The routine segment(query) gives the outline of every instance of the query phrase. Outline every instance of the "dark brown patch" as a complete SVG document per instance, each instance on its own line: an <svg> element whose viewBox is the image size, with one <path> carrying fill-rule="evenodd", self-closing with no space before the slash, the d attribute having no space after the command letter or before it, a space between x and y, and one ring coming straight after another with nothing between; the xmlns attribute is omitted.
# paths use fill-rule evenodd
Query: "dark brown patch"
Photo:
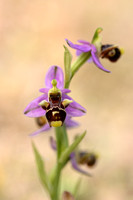
<svg viewBox="0 0 133 200"><path fill-rule="evenodd" d="M51 122L56 121L62 121L62 125L64 122L66 117L66 113L65 110L58 107L54 107L50 109L46 112L46 117L48 121L50 126L51 126ZM58 113L55 113L53 116L53 112L56 112Z"/></svg>

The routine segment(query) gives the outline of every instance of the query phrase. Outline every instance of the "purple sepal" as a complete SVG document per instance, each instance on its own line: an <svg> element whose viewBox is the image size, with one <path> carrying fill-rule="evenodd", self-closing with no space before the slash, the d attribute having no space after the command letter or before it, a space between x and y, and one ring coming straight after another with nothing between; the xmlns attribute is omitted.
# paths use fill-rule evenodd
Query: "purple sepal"
<svg viewBox="0 0 133 200"><path fill-rule="evenodd" d="M64 85L64 76L63 71L60 67L56 66L51 66L48 71L45 78L45 84L46 88L51 88L53 87L51 83L52 80L55 79L56 79L57 83L57 88L59 89L63 89Z"/></svg>
<svg viewBox="0 0 133 200"><path fill-rule="evenodd" d="M71 119L71 117L67 116L65 122L65 126L69 128L75 127L80 125L79 124L79 123Z"/></svg>
<svg viewBox="0 0 133 200"><path fill-rule="evenodd" d="M41 133L42 132L49 130L50 128L49 124L48 123L43 126L43 127L36 131L30 134L30 136L35 136Z"/></svg>
<svg viewBox="0 0 133 200"><path fill-rule="evenodd" d="M48 96L47 94L44 94L39 97L35 99L30 103L28 105L24 110L24 114L29 117L40 117L45 115L46 111L43 109L42 108L42 107L38 105L42 100L47 100Z"/></svg>
<svg viewBox="0 0 133 200"><path fill-rule="evenodd" d="M61 92L64 93L70 93L72 91L68 89L63 88L65 89L61 89Z"/></svg>
<svg viewBox="0 0 133 200"><path fill-rule="evenodd" d="M44 93L48 93L49 89L50 88L42 88L38 90L40 91L38 92Z"/></svg>

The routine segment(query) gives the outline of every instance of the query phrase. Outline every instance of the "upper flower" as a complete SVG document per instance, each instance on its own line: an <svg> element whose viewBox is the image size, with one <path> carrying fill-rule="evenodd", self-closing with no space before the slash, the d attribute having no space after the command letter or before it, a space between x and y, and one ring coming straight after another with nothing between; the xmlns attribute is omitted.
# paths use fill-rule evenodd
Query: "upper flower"
<svg viewBox="0 0 133 200"><path fill-rule="evenodd" d="M104 68L101 63L99 59L100 58L106 58L112 62L116 62L120 57L123 53L123 49L119 48L118 46L114 45L106 44L108 45L102 45L101 38L100 34L102 30L102 28L97 28L95 32L91 43L87 41L82 40L78 40L79 44L75 44L70 41L71 40L66 39L67 44L72 48L76 49L76 53L78 57L81 54L87 55L86 58L87 58L86 61L88 60L88 62L94 62L95 65L100 69L106 72L110 72L110 71ZM88 53L90 54L85 54Z"/></svg>
<svg viewBox="0 0 133 200"><path fill-rule="evenodd" d="M57 127L63 125L66 119L66 125L68 121L71 122L71 117L76 117L84 115L86 111L83 107L66 94L70 92L70 90L64 88L64 77L63 72L61 68L57 66L51 66L47 73L45 78L45 82L46 88L40 88L42 89L38 90L44 94L35 99L30 103L28 105L25 109L24 112L25 115L36 118L37 117L46 116L47 120L49 124L48 127L46 126L47 129L51 126Z"/></svg>
<svg viewBox="0 0 133 200"><path fill-rule="evenodd" d="M98 50L95 45L90 43L87 41L82 40L78 40L78 42L81 44L75 44L70 41L71 40L66 39L67 44L72 48L76 49L77 51L76 50L76 55L78 56L83 53L87 53L89 52L91 53L91 57L88 59L88 63L89 62L93 61L96 66L100 69L106 72L110 72L110 71L104 68L99 59L99 54Z"/></svg>

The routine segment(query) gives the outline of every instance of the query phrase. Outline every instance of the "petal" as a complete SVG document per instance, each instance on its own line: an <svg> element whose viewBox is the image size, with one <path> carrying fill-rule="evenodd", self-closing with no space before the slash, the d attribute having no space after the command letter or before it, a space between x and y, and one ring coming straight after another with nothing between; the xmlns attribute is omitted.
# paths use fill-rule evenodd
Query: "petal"
<svg viewBox="0 0 133 200"><path fill-rule="evenodd" d="M49 130L50 128L49 124L48 123L46 124L41 128L33 133L30 134L30 136L35 136L41 133L42 132Z"/></svg>
<svg viewBox="0 0 133 200"><path fill-rule="evenodd" d="M79 167L79 166L76 160L76 156L74 152L72 152L70 156L70 160L73 168L79 172L88 176L93 176L87 172Z"/></svg>
<svg viewBox="0 0 133 200"><path fill-rule="evenodd" d="M71 117L76 117L84 115L86 113L86 109L72 99L72 98L65 94L63 94L62 97L63 100L66 99L72 100L73 102L69 104L69 106L65 109L68 115L73 116Z"/></svg>
<svg viewBox="0 0 133 200"><path fill-rule="evenodd" d="M66 127L75 127L79 125L79 123L71 119L71 118L67 116L65 120L65 123Z"/></svg>
<svg viewBox="0 0 133 200"><path fill-rule="evenodd" d="M48 71L45 78L45 84L47 88L51 88L53 87L51 83L52 80L55 79L57 80L57 88L62 89L63 89L64 85L64 76L63 71L60 67L56 66L51 66Z"/></svg>
<svg viewBox="0 0 133 200"><path fill-rule="evenodd" d="M66 39L67 44L72 48L79 50L83 52L87 52L91 50L92 49L90 45L86 44L81 44L83 45L78 44L74 44L70 41Z"/></svg>
<svg viewBox="0 0 133 200"><path fill-rule="evenodd" d="M25 115L29 117L40 117L44 115L45 115L46 111L43 109L42 108L42 107L38 105L42 100L47 100L48 96L47 94L44 94L39 97L35 99L30 103L28 105L25 109L24 112Z"/></svg>
<svg viewBox="0 0 133 200"><path fill-rule="evenodd" d="M104 68L100 62L98 56L96 54L96 52L95 54L92 50L91 53L93 61L98 68L106 72L110 73L110 71Z"/></svg>

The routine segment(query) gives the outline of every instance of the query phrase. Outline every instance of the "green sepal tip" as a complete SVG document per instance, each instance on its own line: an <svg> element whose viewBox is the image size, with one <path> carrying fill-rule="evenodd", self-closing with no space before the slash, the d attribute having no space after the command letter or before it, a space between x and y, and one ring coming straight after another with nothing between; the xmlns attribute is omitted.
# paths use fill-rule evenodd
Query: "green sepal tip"
<svg viewBox="0 0 133 200"><path fill-rule="evenodd" d="M69 87L69 83L71 79L71 68L72 56L70 52L66 46L64 44L64 50L65 48L64 55L64 61L65 75L65 88L68 88Z"/></svg>
<svg viewBox="0 0 133 200"><path fill-rule="evenodd" d="M100 27L98 28L97 28L95 32L92 40L92 44L94 44L96 48L98 53L101 51L101 47L102 43L101 44L102 37L101 39L100 33L101 33L103 29Z"/></svg>

